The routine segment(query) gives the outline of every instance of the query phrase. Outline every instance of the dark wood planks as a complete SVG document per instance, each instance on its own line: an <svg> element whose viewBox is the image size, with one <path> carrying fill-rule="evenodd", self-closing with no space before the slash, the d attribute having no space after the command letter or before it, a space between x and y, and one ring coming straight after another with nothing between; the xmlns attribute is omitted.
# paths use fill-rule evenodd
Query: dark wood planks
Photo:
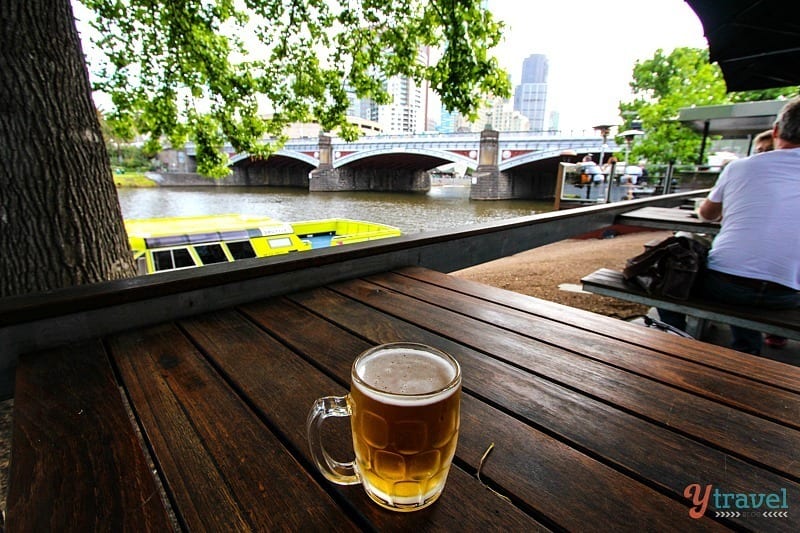
<svg viewBox="0 0 800 533"><path fill-rule="evenodd" d="M220 377L174 325L167 324L110 338L111 351L165 480L165 486L175 501L179 518L190 530L234 531L287 529L292 530L354 530L355 525L285 448L280 439L271 433Z"/></svg>
<svg viewBox="0 0 800 533"><path fill-rule="evenodd" d="M457 457L477 470L482 455L494 440L499 444L488 462L487 474L495 488L519 501L537 515L542 515L569 529L581 529L597 520L611 528L635 529L660 524L664 529L682 523L688 528L701 527L714 528L716 524L689 520L682 504L667 498L646 486L540 431L488 406L469 395L465 395ZM465 387L468 392L484 392L480 382L495 390L500 388L507 397L517 396L510 403L531 401L525 396L536 392L535 380L521 371L494 361L404 322L400 322L329 291L320 290L293 297L301 306L278 300L246 306L247 314L294 349L309 356L342 381L347 380L350 365L356 353L353 344L367 346L364 342L346 341L342 349L329 339L348 339L342 329L350 330L374 343L401 340L415 340L443 348L456 356L464 367ZM285 323L302 324L306 335L299 335L280 326Z"/></svg>
<svg viewBox="0 0 800 533"><path fill-rule="evenodd" d="M421 304L411 310L397 302L413 304L419 300L408 298L428 298L446 306L448 310L428 311L424 326L463 339L474 339L472 346L487 353L500 354L513 364L530 368L556 382L577 388L586 394L670 426L770 466L800 477L800 467L795 450L800 449L800 432L630 373L597 360L611 355L615 365L631 360L644 360L642 367L658 365L658 361L648 361L642 350L625 354L626 343L597 336L545 320L531 320L530 316L485 302L480 305L468 297L433 287L419 287L418 283L407 283L402 277L388 274L377 280L383 288L383 300L393 302L379 304L372 287L356 281L347 284L348 295L365 294L372 303L407 320L423 315L425 307ZM740 397L739 404L746 405L759 402L759 391L750 392L746 381L714 383L709 376L708 385L719 390L718 396ZM773 416L785 416L795 425L800 415L800 396L783 393L782 401L770 405ZM684 363L688 370L676 376L691 375L692 365ZM473 313L474 318L458 315L453 312ZM752 434L758 434L760 438L755 443ZM497 327L509 330L498 334Z"/></svg>
<svg viewBox="0 0 800 533"><path fill-rule="evenodd" d="M20 357L17 373L6 531L169 531L171 527L165 507L112 373L108 358L99 342L93 341Z"/></svg>
<svg viewBox="0 0 800 533"><path fill-rule="evenodd" d="M550 359L556 363L568 352L465 317L419 301L388 288L355 280L335 287L342 295L321 291L293 295L292 299L344 328L369 338L374 342L409 339L436 345L459 356L465 369L465 386L468 390L539 427L555 433L578 449L589 450L593 456L650 481L680 500L685 487L702 478L746 493L755 485L777 491L786 485L792 493L800 493L796 483L737 458L739 450L728 452L705 443L705 434L691 439L671 429L672 421L651 412L635 415L614 404L612 391L623 389L628 385L614 376L614 368L610 366L602 371L613 378L606 384L610 394L608 403L600 401L591 393L581 393L582 381L571 374L572 367L563 370L560 382L539 378L539 363ZM774 450L769 443L732 427L730 433L719 432L723 438L745 445L756 462L766 462L791 472L796 468L792 453L796 446ZM502 354L503 359L514 358L515 364L531 370L517 370L500 361L489 358L485 354ZM785 438L796 442L796 433L785 433ZM756 420L755 423L771 427L768 421ZM370 308L380 309L385 316L375 314ZM699 419L695 419L698 432L702 433ZM644 388L642 399L651 394ZM688 406L681 414L691 414ZM762 444L749 444L747 440L754 440ZM759 449L766 457L756 456ZM458 338L458 344L447 339ZM671 400L665 397L667 409ZM722 410L727 415L735 412Z"/></svg>
<svg viewBox="0 0 800 533"><path fill-rule="evenodd" d="M679 530L764 529L795 532L800 524L796 515L770 520L748 516L717 517L714 499L703 520L690 519L685 487L694 483L737 494L786 493L791 503L800 496L797 465L800 370L770 362L752 362L746 370L729 361L748 363L736 354L572 309L418 268L358 279L111 337L105 341L182 526L190 530L307 529L451 531L455 529L498 530ZM455 464L440 502L423 512L406 514L389 513L370 502L359 486L339 487L325 481L312 464L306 446L305 417L314 398L346 392L352 359L367 346L397 340L413 340L437 346L455 355L465 369L461 435ZM33 374L50 376L38 382L20 371L32 391L48 390L49 380L89 386L80 392L95 407L126 413L107 398L121 400L103 347L95 342L72 369L72 353L60 352L61 365L33 358ZM347 428L337 424L330 437L335 457L351 453ZM69 414L75 401L53 402L47 396L26 403ZM475 475L490 444L495 446L481 467L481 479L494 490L486 489ZM95 473L88 471L70 481L94 482ZM18 446L23 456L40 444L24 442ZM27 472L48 461L30 456ZM137 515L135 529L155 529ZM52 492L42 494L51 509L58 496ZM32 524L52 530L52 518ZM142 493L135 485L117 492ZM41 427L24 438L50 431ZM69 415L60 424L73 427Z"/></svg>
<svg viewBox="0 0 800 533"><path fill-rule="evenodd" d="M472 296L478 299L492 302L551 320L570 325L581 330L616 339L622 339L627 343L663 353L677 359L688 360L763 383L774 388L782 388L800 394L800 369L767 359L753 357L743 353L674 336L586 311L504 290L426 269L412 267L400 270L401 274L418 280Z"/></svg>
<svg viewBox="0 0 800 533"><path fill-rule="evenodd" d="M338 365L337 380L332 379L277 340L234 313L218 313L212 316L202 316L182 323L187 332L234 385L251 400L260 413L304 459L304 464L314 469L307 445L306 420L310 407L317 398L330 395L345 395L349 369L355 356L371 345L342 331L330 332L317 318L307 313L284 315L272 322L270 329L281 330L303 340L307 346L315 345L328 354L336 354ZM451 471L444 494L434 506L418 512L399 514L381 509L369 500L360 486L343 487L329 483L329 489L338 492L349 506L349 512L363 517L374 529L382 531L451 531L468 524L471 530L540 530L544 527L512 505L484 488L477 480L455 466ZM344 460L352 456L349 427L342 440L332 447L340 452L334 455ZM320 353L313 350L302 352L307 357L315 359ZM285 305L292 307L290 303L278 303L279 307ZM467 517L462 511L471 508Z"/></svg>
<svg viewBox="0 0 800 533"><path fill-rule="evenodd" d="M609 365L646 377L654 379L660 383L644 382L647 391L657 397L656 392L664 390L661 383L665 383L760 416L800 429L800 395L762 384L743 377L708 371L707 367L655 351L631 345L620 338L610 338L549 319L542 313L535 315L490 302L479 302L463 294L439 287L420 284L403 276L386 274L374 280L382 286L448 309L547 344L567 350L559 364L580 366L579 373L586 373L589 380L596 373L602 373ZM708 403L667 388L674 412L679 399L684 398L690 403L692 411L701 411ZM738 418L737 422L746 428L748 418ZM705 422L702 427L707 431L712 428ZM617 396L617 400L624 403L624 396ZM703 417L704 413L700 412L696 415Z"/></svg>

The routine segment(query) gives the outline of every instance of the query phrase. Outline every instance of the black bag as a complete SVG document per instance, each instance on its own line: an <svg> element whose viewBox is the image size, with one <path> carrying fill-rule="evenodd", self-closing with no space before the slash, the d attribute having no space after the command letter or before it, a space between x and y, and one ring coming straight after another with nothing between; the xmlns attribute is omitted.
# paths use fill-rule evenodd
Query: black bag
<svg viewBox="0 0 800 533"><path fill-rule="evenodd" d="M688 299L695 281L700 273L704 269L709 248L707 244L691 238L682 236L674 236L666 239L638 256L628 259L623 274L624 279L634 281L646 291L649 295L666 297L683 300Z"/></svg>

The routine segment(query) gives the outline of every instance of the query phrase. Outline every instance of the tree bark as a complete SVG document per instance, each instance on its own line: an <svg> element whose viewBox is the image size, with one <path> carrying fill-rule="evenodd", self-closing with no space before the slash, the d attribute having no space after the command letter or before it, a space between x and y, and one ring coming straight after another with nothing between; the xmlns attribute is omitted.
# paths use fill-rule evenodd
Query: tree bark
<svg viewBox="0 0 800 533"><path fill-rule="evenodd" d="M0 12L0 297L53 290L69 286L134 276L134 269L108 156L92 99L88 73L74 19L70 0L1 0Z"/></svg>

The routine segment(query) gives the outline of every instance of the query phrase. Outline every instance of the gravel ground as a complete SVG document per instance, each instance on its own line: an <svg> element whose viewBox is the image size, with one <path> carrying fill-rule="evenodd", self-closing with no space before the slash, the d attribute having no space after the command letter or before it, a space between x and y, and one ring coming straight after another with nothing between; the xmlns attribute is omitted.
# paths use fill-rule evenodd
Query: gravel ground
<svg viewBox="0 0 800 533"><path fill-rule="evenodd" d="M620 270L624 267L626 259L644 251L644 244L652 240L666 238L673 233L666 231L648 231L619 235L613 238L593 238L572 239L541 247L453 273L457 276L494 286L606 315L626 319L647 313L645 306L608 297L579 291L581 278L602 267Z"/></svg>

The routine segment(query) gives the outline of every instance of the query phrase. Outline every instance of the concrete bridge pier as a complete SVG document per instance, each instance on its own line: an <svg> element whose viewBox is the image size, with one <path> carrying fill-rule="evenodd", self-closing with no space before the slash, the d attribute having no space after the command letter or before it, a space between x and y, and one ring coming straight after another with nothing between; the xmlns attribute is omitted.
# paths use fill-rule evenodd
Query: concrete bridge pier
<svg viewBox="0 0 800 533"><path fill-rule="evenodd" d="M470 199L479 200L509 199L513 197L513 182L511 178L500 172L498 163L499 155L499 132L485 128L481 133L479 151L478 167L473 174L473 182L470 192Z"/></svg>
<svg viewBox="0 0 800 533"><path fill-rule="evenodd" d="M319 166L310 173L309 188L310 191L336 191L347 190L340 185L338 170L333 168L332 146L331 137L320 133L318 146L319 150Z"/></svg>

